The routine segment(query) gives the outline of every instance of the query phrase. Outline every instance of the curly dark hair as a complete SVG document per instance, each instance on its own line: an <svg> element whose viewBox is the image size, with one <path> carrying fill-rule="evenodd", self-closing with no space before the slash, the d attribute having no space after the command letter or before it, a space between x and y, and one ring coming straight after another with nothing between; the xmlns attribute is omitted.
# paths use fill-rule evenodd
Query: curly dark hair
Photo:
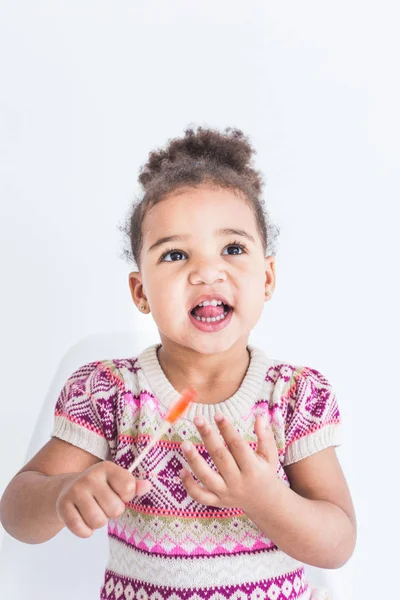
<svg viewBox="0 0 400 600"><path fill-rule="evenodd" d="M212 187L227 188L243 196L254 212L259 233L263 246L265 256L276 254L275 243L280 231L278 227L272 223L269 215L265 208L261 194L264 184L261 173L252 166L252 154L257 153L241 130L229 127L222 132L211 128L200 127L195 131L191 128L186 129L183 137L170 139L166 148L150 152L147 163L141 167L138 179L144 191L144 196L134 204L124 224L118 227L125 235L129 246L123 252L122 256L130 261L134 261L140 271L140 256L143 242L142 225L146 211L179 188L208 185Z"/></svg>

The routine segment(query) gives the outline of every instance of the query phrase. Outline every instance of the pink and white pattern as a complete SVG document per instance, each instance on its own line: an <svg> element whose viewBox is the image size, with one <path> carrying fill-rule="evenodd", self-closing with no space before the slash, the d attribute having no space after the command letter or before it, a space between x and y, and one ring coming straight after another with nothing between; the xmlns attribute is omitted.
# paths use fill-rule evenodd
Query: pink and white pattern
<svg viewBox="0 0 400 600"><path fill-rule="evenodd" d="M249 346L251 360L245 377L236 394L216 405L194 404L152 450L134 474L138 477L151 479L153 486L149 493L126 503L126 509L119 519L110 520L108 528L110 551L100 595L101 599L146 600L326 600L326 590L311 588L305 577L304 566L281 551L239 508L223 509L201 505L188 496L178 475L182 467L188 467L180 445L188 438L213 469L215 466L204 445L193 422L195 414L203 414L217 430L213 417L217 406L234 424L251 448L255 449L257 441L254 429L255 414L260 411L269 415L279 455L277 475L289 486L284 467L326 447L340 445L340 416L335 394L328 380L315 369L287 364L267 358L260 348ZM165 412L178 395L162 371L157 355L160 343L147 348L137 357L88 363L75 371L66 382L56 403L53 435L127 469L161 425Z"/></svg>

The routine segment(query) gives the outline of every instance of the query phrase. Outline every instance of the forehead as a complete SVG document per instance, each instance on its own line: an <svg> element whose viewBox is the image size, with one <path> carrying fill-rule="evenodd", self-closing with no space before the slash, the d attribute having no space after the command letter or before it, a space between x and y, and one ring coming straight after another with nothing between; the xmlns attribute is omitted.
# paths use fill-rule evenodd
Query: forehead
<svg viewBox="0 0 400 600"><path fill-rule="evenodd" d="M232 190L208 187L200 187L198 188L183 188L171 194L150 209L144 218L142 230L145 243L149 245L162 234L190 234L194 236L198 234L203 235L212 232L220 227L226 227L248 229L254 233L256 229L256 223L254 213L248 201L242 196Z"/></svg>

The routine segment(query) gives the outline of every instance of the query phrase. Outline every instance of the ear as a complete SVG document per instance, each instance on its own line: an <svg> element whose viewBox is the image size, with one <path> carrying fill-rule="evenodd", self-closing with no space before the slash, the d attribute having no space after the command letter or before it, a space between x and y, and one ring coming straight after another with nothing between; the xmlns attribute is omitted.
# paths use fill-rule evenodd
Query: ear
<svg viewBox="0 0 400 600"><path fill-rule="evenodd" d="M275 256L271 255L265 258L265 285L266 289L270 292L270 297L275 288L276 283L275 266Z"/></svg>
<svg viewBox="0 0 400 600"><path fill-rule="evenodd" d="M138 306L142 298L146 298L143 287L140 272L130 272L129 275L129 286L132 298L135 304Z"/></svg>

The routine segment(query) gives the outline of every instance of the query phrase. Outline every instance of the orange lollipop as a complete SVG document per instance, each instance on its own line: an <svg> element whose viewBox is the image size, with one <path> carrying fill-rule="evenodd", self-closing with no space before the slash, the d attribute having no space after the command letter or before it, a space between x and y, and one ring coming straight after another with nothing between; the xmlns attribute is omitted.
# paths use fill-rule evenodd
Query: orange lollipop
<svg viewBox="0 0 400 600"><path fill-rule="evenodd" d="M184 390L178 399L168 410L164 418L164 422L157 433L154 437L139 455L128 469L132 473L135 468L140 464L143 459L168 430L171 424L175 422L178 418L182 416L189 405L194 400L197 395L195 388L189 388Z"/></svg>
<svg viewBox="0 0 400 600"><path fill-rule="evenodd" d="M196 390L193 388L189 388L184 390L179 398L169 409L165 416L165 420L171 423L175 422L185 411L189 404L193 401L197 394Z"/></svg>

